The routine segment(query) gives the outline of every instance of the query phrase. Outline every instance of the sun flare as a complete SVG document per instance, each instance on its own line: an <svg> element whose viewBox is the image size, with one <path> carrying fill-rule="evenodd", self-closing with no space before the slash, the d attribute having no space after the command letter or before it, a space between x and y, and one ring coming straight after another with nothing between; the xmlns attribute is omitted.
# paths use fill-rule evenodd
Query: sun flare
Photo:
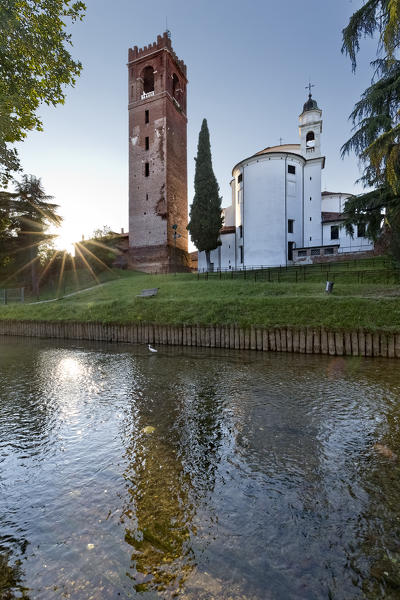
<svg viewBox="0 0 400 600"><path fill-rule="evenodd" d="M54 245L56 249L61 251L65 251L73 255L75 254L75 249L74 244L79 241L79 236L75 231L64 228L59 228L53 232L58 236L54 238Z"/></svg>
<svg viewBox="0 0 400 600"><path fill-rule="evenodd" d="M73 358L69 357L65 357L60 360L58 367L60 375L62 379L77 379L81 375L83 370L81 365L79 361Z"/></svg>

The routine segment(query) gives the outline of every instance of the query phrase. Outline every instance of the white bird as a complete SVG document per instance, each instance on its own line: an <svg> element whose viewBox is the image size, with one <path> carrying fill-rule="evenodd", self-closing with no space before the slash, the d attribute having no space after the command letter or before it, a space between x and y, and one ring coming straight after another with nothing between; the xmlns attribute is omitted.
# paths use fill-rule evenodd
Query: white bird
<svg viewBox="0 0 400 600"><path fill-rule="evenodd" d="M159 352L149 344L148 343L148 347L149 351L154 353Z"/></svg>

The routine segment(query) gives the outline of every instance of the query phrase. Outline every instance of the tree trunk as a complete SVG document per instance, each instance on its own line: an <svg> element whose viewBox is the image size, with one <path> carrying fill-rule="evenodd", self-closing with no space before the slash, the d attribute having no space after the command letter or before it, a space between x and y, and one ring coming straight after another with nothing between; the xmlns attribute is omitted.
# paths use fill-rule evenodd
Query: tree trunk
<svg viewBox="0 0 400 600"><path fill-rule="evenodd" d="M37 250L36 245L35 247L31 247L30 251L31 261L31 279L32 291L32 295L39 297L39 284L37 272Z"/></svg>
<svg viewBox="0 0 400 600"><path fill-rule="evenodd" d="M211 269L210 252L209 250L205 250L206 261L207 267L207 271L209 272L213 269Z"/></svg>

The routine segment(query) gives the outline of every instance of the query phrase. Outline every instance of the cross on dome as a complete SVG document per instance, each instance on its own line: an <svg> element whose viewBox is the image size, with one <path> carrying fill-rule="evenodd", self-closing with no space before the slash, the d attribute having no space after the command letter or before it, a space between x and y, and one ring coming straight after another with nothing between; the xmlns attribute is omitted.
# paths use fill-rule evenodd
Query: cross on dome
<svg viewBox="0 0 400 600"><path fill-rule="evenodd" d="M315 84L311 84L311 82L309 82L309 83L306 87L305 89L309 89L309 97L310 99L312 95L311 90L314 86L315 88Z"/></svg>
<svg viewBox="0 0 400 600"><path fill-rule="evenodd" d="M312 93L311 91L314 86L315 88L315 84L311 84L311 82L309 82L309 84L304 88L309 90L309 94L308 99L305 103L303 107L303 112L304 112L316 109L318 110L318 106L316 100L312 99Z"/></svg>

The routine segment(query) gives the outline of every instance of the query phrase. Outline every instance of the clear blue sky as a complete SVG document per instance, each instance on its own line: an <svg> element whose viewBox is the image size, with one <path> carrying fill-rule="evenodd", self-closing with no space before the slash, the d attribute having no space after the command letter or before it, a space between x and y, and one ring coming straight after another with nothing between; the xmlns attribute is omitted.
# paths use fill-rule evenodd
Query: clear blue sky
<svg viewBox="0 0 400 600"><path fill-rule="evenodd" d="M247 3L236 0L199 0L195 2L180 0L86 0L88 9L84 21L71 27L74 46L72 52L83 64L83 72L75 87L68 90L65 106L41 109L45 133L31 133L20 149L24 171L42 178L46 191L54 196L65 219L65 229L79 240L82 233L86 236L96 228L106 225L117 231L128 224L127 47L147 45L164 31L167 16L174 49L188 66L188 166L189 204L193 196L194 158L202 119L207 118L210 130L214 171L219 183L224 205L230 204L230 171L235 163L267 146L298 141L298 116L307 97L305 87L309 79L315 84L313 94L323 112L322 149L327 158L323 178L323 188L333 191L357 192L361 189L353 184L360 174L355 156L340 159L340 147L350 134L349 113L372 77L368 62L374 58L376 44L368 40L363 44L356 75L352 74L349 59L341 54L341 31L354 11L362 4L361 0L287 0L283 2L268 0L251 0Z"/></svg>

